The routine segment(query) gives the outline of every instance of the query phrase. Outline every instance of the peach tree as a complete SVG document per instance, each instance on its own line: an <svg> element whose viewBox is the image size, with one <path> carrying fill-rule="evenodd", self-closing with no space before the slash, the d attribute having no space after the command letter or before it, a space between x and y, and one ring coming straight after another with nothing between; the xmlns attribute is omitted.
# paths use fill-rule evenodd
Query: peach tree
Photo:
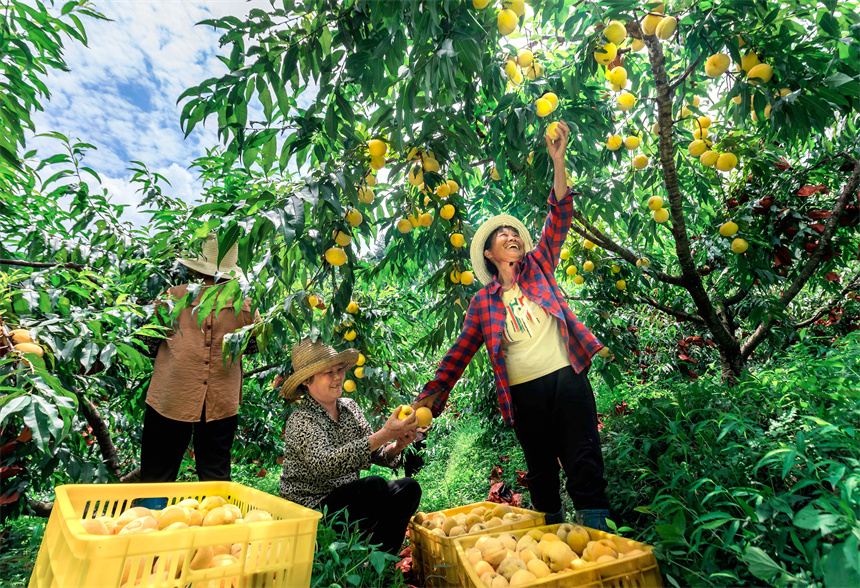
<svg viewBox="0 0 860 588"><path fill-rule="evenodd" d="M302 178L291 188L238 206L218 230L239 242L248 263L259 250L276 251L268 266L315 268L337 284L331 312L321 321L329 333L348 305L358 265L371 263L370 279L428 273L423 286L439 293L427 349L436 349L457 331L464 306L478 284L471 284L467 248L474 228L486 216L503 211L520 216L537 233L545 215L550 173L543 139L558 119L572 126L568 160L576 213L559 278L606 321L591 321L598 335L621 356L626 353L617 335L626 320L609 312L623 305L683 323L711 347L725 379L734 383L761 344L777 349L788 336L850 298L857 287L858 165L858 30L856 13L834 2L816 5L770 2L530 2L466 2L273 2L271 9L200 23L223 31L225 72L188 89L182 96L182 123L187 132L205 122L217 125L225 167L240 165L276 183L280 177ZM298 206L305 212L301 228L283 235L284 223L266 217ZM619 375L612 365L600 368L611 378Z"/></svg>

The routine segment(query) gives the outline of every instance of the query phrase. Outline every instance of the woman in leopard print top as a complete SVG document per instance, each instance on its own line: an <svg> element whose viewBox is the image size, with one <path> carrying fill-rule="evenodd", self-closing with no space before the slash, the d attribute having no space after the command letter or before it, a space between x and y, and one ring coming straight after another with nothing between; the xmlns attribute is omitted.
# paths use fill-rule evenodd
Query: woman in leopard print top
<svg viewBox="0 0 860 588"><path fill-rule="evenodd" d="M342 397L342 388L345 372L356 363L358 350L349 349L339 354L321 341L313 342L306 337L292 349L293 374L284 384L280 395L290 400L298 399L298 405L287 420L285 427L286 447L280 484L280 493L283 498L303 505L347 517L350 523L357 523L360 530L369 535L371 543L381 543L383 549L394 554L400 549L408 522L418 507L421 493L420 486L411 478L388 481L378 476L359 477L360 470L369 468L371 463L395 469L400 463L402 450L415 439L417 424L414 414L404 420L398 419L396 411L379 431L374 432L354 400Z"/></svg>

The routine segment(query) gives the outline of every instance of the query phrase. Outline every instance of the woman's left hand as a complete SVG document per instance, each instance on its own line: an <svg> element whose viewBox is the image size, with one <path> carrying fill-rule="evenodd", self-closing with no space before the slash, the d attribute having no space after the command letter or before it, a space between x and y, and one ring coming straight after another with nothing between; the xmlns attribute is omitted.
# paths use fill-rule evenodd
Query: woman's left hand
<svg viewBox="0 0 860 588"><path fill-rule="evenodd" d="M417 433L417 429L413 429L408 431L403 435L396 438L394 448L395 452L399 453L415 440Z"/></svg>
<svg viewBox="0 0 860 588"><path fill-rule="evenodd" d="M559 139L552 141L549 137L545 137L547 144L548 153L554 163L564 165L565 163L565 153L568 142L568 138L570 130L564 121L559 121L557 129Z"/></svg>

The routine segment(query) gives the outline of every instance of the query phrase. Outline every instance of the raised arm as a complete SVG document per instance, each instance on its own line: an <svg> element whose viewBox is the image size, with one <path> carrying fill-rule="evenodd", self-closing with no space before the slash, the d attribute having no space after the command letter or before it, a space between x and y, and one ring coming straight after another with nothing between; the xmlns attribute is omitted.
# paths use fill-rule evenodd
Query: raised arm
<svg viewBox="0 0 860 588"><path fill-rule="evenodd" d="M569 129L564 122L560 122L558 128L559 139L554 141L546 137L548 151L553 163L553 188L547 201L550 207L541 237L533 253L535 260L539 262L546 272L554 271L559 261L560 252L569 230L573 212L572 201L570 196L573 192L567 187L565 153L568 140Z"/></svg>
<svg viewBox="0 0 860 588"><path fill-rule="evenodd" d="M559 121L557 129L558 139L554 141L547 136L545 136L548 152L553 163L553 185L555 194L567 194L566 161L566 149L570 132L569 128L564 121Z"/></svg>

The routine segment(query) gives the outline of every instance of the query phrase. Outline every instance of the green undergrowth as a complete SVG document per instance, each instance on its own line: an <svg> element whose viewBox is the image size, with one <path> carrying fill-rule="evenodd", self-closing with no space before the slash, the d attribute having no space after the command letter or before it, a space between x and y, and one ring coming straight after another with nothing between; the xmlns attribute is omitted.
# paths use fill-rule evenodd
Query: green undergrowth
<svg viewBox="0 0 860 588"><path fill-rule="evenodd" d="M528 493L516 484L517 470L526 470L523 454L512 429L503 425L498 415L485 421L474 415L467 418L444 413L428 437L425 458L426 466L414 477L422 486L421 511L429 512L457 507L486 500L492 484L490 477L494 466L499 465L502 470L501 478L512 491L524 493L525 507L528 502Z"/></svg>
<svg viewBox="0 0 860 588"><path fill-rule="evenodd" d="M22 516L7 520L0 531L0 543L2 547L0 551L0 588L19 588L27 585L35 563L47 520L39 517L27 516Z"/></svg>
<svg viewBox="0 0 860 588"><path fill-rule="evenodd" d="M785 357L745 378L739 385L729 389L713 379L702 378L697 381L668 380L659 396L640 389L630 415L608 419L604 445L610 500L623 522L636 529L636 539L656 546L660 565L669 585L751 585L843 587L860 585L860 523L860 446L857 427L860 422L860 337L851 336L832 349L810 341L792 348Z"/></svg>
<svg viewBox="0 0 860 588"><path fill-rule="evenodd" d="M340 525L330 525L323 518L318 525L316 550L311 580L311 587L344 587L353 586L360 587L383 586L394 588L403 588L407 586L402 573L393 566L401 558L378 550L375 545L371 545L357 533L352 533Z"/></svg>
<svg viewBox="0 0 860 588"><path fill-rule="evenodd" d="M728 389L718 379L704 376L694 382L676 377L659 383L619 386L612 390L596 385L600 410L609 414L612 401L624 399L632 413L604 418L603 445L608 491L616 523L632 527L631 538L653 545L667 586L726 586L749 585L842 587L860 585L860 445L857 438L860 421L860 336L854 334L835 345L808 340L790 349L785 355L747 375L739 385ZM494 465L502 466L502 479L530 505L527 491L516 484L516 471L528 469L513 430L503 424L500 417L463 409L478 393L466 391L435 421L426 443L424 468L415 476L422 488L421 510L429 512L487 500ZM394 568L394 560L355 535L320 522L311 586L406 586L402 574ZM38 548L44 520L22 516L4 527L3 552L0 556L0 586L25 586ZM274 463L234 466L234 481L277 495L280 467ZM404 474L376 467L362 475L381 475L390 479Z"/></svg>

